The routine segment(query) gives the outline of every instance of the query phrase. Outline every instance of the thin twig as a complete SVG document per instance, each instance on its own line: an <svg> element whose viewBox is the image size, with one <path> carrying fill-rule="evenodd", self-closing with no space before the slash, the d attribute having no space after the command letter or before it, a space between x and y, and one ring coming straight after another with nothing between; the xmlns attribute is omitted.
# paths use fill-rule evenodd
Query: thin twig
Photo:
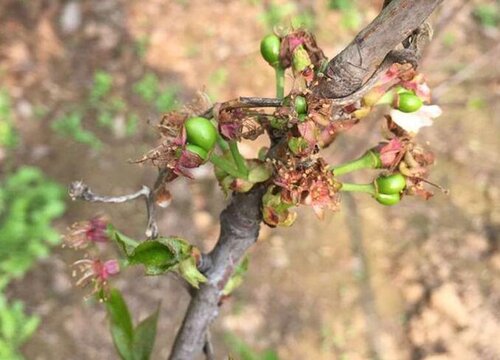
<svg viewBox="0 0 500 360"><path fill-rule="evenodd" d="M155 217L155 212L153 194L152 190L148 187L144 186L138 191L134 193L120 196L103 196L95 194L88 185L81 181L75 181L69 185L69 194L72 200L82 200L90 202L115 203L122 203L134 200L142 196L145 198L147 213L147 225L145 233L148 239L153 239L158 237L158 228Z"/></svg>
<svg viewBox="0 0 500 360"><path fill-rule="evenodd" d="M241 97L229 100L211 107L204 112L201 116L207 118L213 118L213 111L216 106L221 110L224 109L250 108L279 107L283 105L283 99L275 98L251 97Z"/></svg>
<svg viewBox="0 0 500 360"><path fill-rule="evenodd" d="M283 99L277 98L273 98L251 97L240 97L239 100L240 103L249 107L279 107L283 105Z"/></svg>

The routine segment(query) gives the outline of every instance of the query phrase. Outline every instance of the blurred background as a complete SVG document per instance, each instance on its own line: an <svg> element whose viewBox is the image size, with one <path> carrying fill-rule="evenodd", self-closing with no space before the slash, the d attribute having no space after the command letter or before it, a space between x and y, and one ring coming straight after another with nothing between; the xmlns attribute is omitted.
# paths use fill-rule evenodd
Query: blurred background
<svg viewBox="0 0 500 360"><path fill-rule="evenodd" d="M116 206L70 202L65 189L72 180L85 180L97 193L115 195L132 192L155 181L155 168L129 164L158 143L154 127L162 114L194 99L198 91L205 91L212 100L225 100L239 96L274 96L274 73L259 56L259 41L278 24L303 26L314 31L327 56L333 57L378 13L383 0L364 1L334 0L303 1L103 0L0 0L0 359L116 359L103 305L84 298L88 291L74 288L70 265L84 254L60 247L60 236L72 223L105 213L123 233L141 238L145 225L143 201ZM447 196L438 191L430 201L408 198L393 208L382 207L367 196L345 197L341 212L328 214L322 222L308 209L300 209L298 222L291 228L272 230L263 226L259 243L252 249L246 281L225 304L211 330L219 359L231 354L234 359L329 359L347 360L370 359L500 359L500 255L499 250L500 202L500 130L499 2L484 0L447 0L432 17L436 37L427 50L421 66L444 113L431 128L426 128L418 135L438 156L430 179L451 191ZM160 233L181 236L209 251L218 237L218 215L226 202L206 167L196 181L178 180L172 184L173 204L160 212ZM161 300L161 316L153 359L165 359L190 298L177 279L172 277L144 278L140 269L128 269L113 283L124 292L136 321L151 313ZM363 122L324 152L326 158L334 164L356 157L379 141L379 123L375 116ZM242 151L253 154L257 145L246 144ZM364 172L353 179L359 182L372 179Z"/></svg>

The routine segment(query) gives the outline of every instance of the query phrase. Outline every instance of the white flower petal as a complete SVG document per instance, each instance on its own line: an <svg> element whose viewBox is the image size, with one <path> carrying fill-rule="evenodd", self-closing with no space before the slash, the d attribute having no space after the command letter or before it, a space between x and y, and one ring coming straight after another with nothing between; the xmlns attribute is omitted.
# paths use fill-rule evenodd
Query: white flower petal
<svg viewBox="0 0 500 360"><path fill-rule="evenodd" d="M433 122L430 116L421 110L426 106L423 106L419 111L411 113L407 113L394 109L391 110L390 115L392 119L395 123L406 131L410 133L418 133L421 127L432 126Z"/></svg>
<svg viewBox="0 0 500 360"><path fill-rule="evenodd" d="M421 107L421 109L417 112L424 114L425 114L425 116L432 118L436 118L442 115L442 109L437 105L425 105Z"/></svg>

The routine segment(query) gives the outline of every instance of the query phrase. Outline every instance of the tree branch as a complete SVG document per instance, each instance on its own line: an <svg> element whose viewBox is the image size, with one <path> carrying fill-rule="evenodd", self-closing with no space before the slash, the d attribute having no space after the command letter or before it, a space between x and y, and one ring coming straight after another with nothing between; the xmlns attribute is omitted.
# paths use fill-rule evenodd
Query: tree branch
<svg viewBox="0 0 500 360"><path fill-rule="evenodd" d="M377 71L381 66L388 55L392 51L423 23L442 0L392 0L366 28L361 31L347 47L330 61L324 73L325 77L321 80L314 90L320 97L332 99L347 97L355 92L374 76L380 75Z"/></svg>
<svg viewBox="0 0 500 360"><path fill-rule="evenodd" d="M177 334L169 359L174 360L191 360L201 353L209 326L217 316L222 290L233 272L234 268L257 239L261 220L261 199L265 190L265 186L258 186L247 193L241 194L235 193L229 205L221 214L221 233L215 248L208 255L210 261L205 274L208 279L192 297L183 322ZM377 71L384 60L391 51L421 25L442 0L393 0L370 25L360 32L353 42L330 62L325 73L325 77L314 90L320 97L332 99L346 97L360 89ZM276 100L269 101L256 98L240 98L235 101L235 105L241 106L281 106Z"/></svg>
<svg viewBox="0 0 500 360"><path fill-rule="evenodd" d="M240 261L245 253L254 243L257 239L260 227L261 217L261 200L265 190L265 186L258 186L247 193L233 195L232 201L220 215L221 231L216 247L208 255L212 260L212 265L206 273L208 281L200 286L200 288L191 300L182 325L178 333L169 360L190 360L195 358L201 351L206 339L206 334L210 324L218 314L219 303L222 291L233 272L234 268Z"/></svg>

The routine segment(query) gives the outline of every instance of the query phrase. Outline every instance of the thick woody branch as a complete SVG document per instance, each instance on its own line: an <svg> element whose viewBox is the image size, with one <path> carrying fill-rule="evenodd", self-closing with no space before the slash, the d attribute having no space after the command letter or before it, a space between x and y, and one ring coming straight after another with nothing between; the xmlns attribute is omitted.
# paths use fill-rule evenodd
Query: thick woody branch
<svg viewBox="0 0 500 360"><path fill-rule="evenodd" d="M200 352L205 343L207 330L212 321L217 317L222 290L232 274L235 267L241 260L246 251L254 244L258 236L261 220L261 201L265 188L259 185L248 193L234 195L230 204L221 214L220 218L221 224L221 232L216 246L208 256L212 259L212 265L206 274L208 281L200 286L199 290L191 300L184 320L178 333L169 360L188 360L195 359Z"/></svg>
<svg viewBox="0 0 500 360"><path fill-rule="evenodd" d="M340 53L330 61L324 73L325 76L314 91L321 97L332 99L347 97L358 90L375 74L390 52L411 35L429 16L442 0L392 0L370 24L358 34L352 42Z"/></svg>

